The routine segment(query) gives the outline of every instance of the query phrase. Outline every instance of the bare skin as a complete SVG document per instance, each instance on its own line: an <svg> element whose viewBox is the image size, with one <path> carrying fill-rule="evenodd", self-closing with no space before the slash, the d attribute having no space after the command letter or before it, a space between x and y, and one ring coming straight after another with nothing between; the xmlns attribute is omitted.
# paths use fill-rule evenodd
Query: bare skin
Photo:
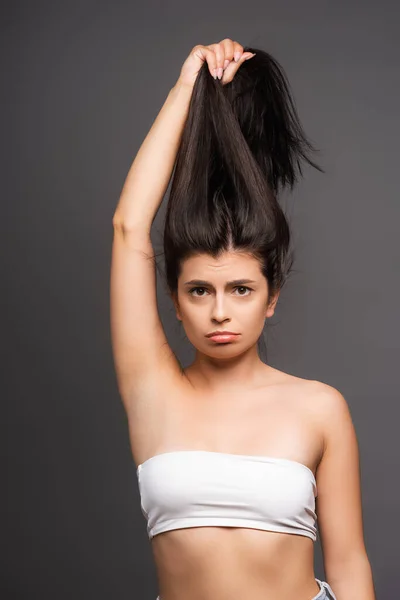
<svg viewBox="0 0 400 600"><path fill-rule="evenodd" d="M228 83L247 56L242 45L229 39L207 46L195 46L183 66L177 83L171 90L130 168L113 221L114 231L111 279L111 325L114 356L120 394L127 412L133 457L138 466L155 455L178 450L205 450L222 453L267 456L294 460L317 472L320 532L323 544L325 572L340 596L374 598L372 576L363 538L358 447L350 413L342 395L325 384L293 377L266 365L259 360L256 346L267 318L273 316L276 300L255 259L234 251L226 253L217 260L207 256L192 256L184 261L175 302L177 316L197 353L194 363L183 372L168 343L158 312L155 284L156 276L150 232L152 223L168 186L189 108L194 80L206 59L212 75L215 69L223 71L222 84ZM313 541L306 536L241 528L215 527L194 527L164 532L151 539L162 600L312 600L319 592L313 569ZM240 334L231 345L218 345L206 335L215 329L230 330ZM233 284L250 278L249 287ZM207 287L192 290L193 285Z"/></svg>
<svg viewBox="0 0 400 600"><path fill-rule="evenodd" d="M141 464L154 455L177 450L203 450L235 454L273 456L295 460L307 466L315 473L322 456L324 444L321 412L318 406L318 391L323 384L295 377L273 368L259 361L257 375L250 386L245 389L211 391L200 386L201 376L194 363L184 371L180 382L175 381L174 388L164 394L168 397L166 408L151 416L151 436L148 428L146 438L141 441L133 422L130 428L132 450L136 464ZM251 529L226 527L198 527L169 531L156 535L152 540L152 547L157 573L161 600L201 600L205 598L267 600L311 600L321 591L315 579L313 562L314 542L310 538L300 535Z"/></svg>

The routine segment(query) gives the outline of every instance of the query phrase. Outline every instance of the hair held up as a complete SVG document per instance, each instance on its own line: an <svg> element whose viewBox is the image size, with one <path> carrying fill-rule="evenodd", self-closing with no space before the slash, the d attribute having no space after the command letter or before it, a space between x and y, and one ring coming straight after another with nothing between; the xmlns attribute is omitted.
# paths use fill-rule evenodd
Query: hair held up
<svg viewBox="0 0 400 600"><path fill-rule="evenodd" d="M303 131L290 90L287 78L281 66L271 55L260 49L245 47L244 52L253 52L257 55L242 64L231 82L225 85L211 76L206 61L199 72L193 90L188 114L176 160L167 207L164 228L164 248L166 283L171 294L175 294L183 260L197 254L206 253L216 258L225 251L239 251L248 253L259 260L262 273L267 279L271 297L283 287L293 262L293 254L290 244L290 226L278 201L279 192L285 188L292 188L301 176L303 163L307 163L320 171L323 171L310 157L315 150Z"/></svg>

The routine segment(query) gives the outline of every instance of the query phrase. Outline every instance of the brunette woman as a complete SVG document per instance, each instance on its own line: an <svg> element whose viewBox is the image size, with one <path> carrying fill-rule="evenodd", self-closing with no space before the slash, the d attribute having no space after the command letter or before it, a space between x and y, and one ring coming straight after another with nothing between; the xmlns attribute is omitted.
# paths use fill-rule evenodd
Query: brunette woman
<svg viewBox="0 0 400 600"><path fill-rule="evenodd" d="M194 46L128 173L113 220L114 229L111 281L111 322L113 351L120 394L126 410L143 511L157 569L159 600L375 600L372 576L363 534L358 444L347 402L338 390L322 382L300 378L272 367L261 359L257 348L267 319L271 318L293 262L289 224L278 201L281 190L293 187L305 164L320 168L311 158L313 149L300 124L284 72L275 59L267 53L226 38L217 44ZM194 362L183 370L168 343L157 309L155 255L150 236L151 226L172 176L164 229L164 253L167 290L186 335L196 351ZM316 535L320 535L327 581L315 577L313 564Z"/></svg>

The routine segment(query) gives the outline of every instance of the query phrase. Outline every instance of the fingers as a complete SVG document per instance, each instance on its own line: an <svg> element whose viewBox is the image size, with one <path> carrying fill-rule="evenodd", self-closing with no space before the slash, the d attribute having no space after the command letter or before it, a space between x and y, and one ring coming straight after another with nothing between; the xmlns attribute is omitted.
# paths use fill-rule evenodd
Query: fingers
<svg viewBox="0 0 400 600"><path fill-rule="evenodd" d="M240 59L243 53L243 46L240 44L228 38L226 38L218 43L212 44L206 47L213 51L215 55L215 68L217 69L216 76L220 79L222 79L223 73L232 61L236 61Z"/></svg>
<svg viewBox="0 0 400 600"><path fill-rule="evenodd" d="M208 67L211 74L216 79L217 67L217 62L216 55L213 49L209 46L204 46L198 45L193 48L192 52L196 55L203 61L207 61Z"/></svg>
<svg viewBox="0 0 400 600"><path fill-rule="evenodd" d="M207 61L209 70L212 76L216 79L223 79L223 84L227 83L233 79L234 75L242 63L253 55L249 52L244 53L242 45L228 38L226 38L220 42L204 46L198 45L193 49L200 58Z"/></svg>
<svg viewBox="0 0 400 600"><path fill-rule="evenodd" d="M249 52L247 52L242 54L238 62L233 61L229 63L228 67L225 69L222 80L222 84L224 85L232 81L236 73L239 69L242 64L249 59L256 55Z"/></svg>
<svg viewBox="0 0 400 600"><path fill-rule="evenodd" d="M225 50L221 42L218 44L214 44L213 47L216 59L216 66L217 72L216 74L219 80L222 78L223 71L225 58Z"/></svg>

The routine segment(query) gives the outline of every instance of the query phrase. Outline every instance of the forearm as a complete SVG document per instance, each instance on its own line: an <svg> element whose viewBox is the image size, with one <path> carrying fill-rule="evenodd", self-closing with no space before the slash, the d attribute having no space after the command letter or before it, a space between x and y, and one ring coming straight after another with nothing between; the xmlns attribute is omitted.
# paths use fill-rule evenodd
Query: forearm
<svg viewBox="0 0 400 600"><path fill-rule="evenodd" d="M350 561L341 566L333 575L332 570L326 569L327 580L336 596L337 600L372 600L376 600L375 592L374 588L372 570L367 556L365 555Z"/></svg>
<svg viewBox="0 0 400 600"><path fill-rule="evenodd" d="M192 91L191 87L182 84L178 81L170 91L166 100L141 146L128 172L113 219L114 223L124 224L125 228L136 228L150 232L151 226L169 183L179 147L183 130L187 117Z"/></svg>

